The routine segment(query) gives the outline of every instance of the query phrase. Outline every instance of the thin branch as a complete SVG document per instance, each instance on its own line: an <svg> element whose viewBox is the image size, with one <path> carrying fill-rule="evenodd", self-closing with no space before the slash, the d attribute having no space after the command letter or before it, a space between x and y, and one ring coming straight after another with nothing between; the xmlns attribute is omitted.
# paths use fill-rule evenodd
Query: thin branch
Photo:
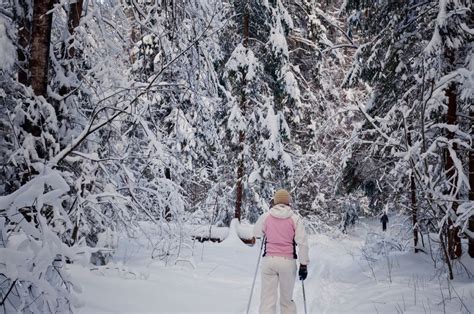
<svg viewBox="0 0 474 314"><path fill-rule="evenodd" d="M123 157L119 158L118 157L116 158L111 157L109 158L95 158L91 156L89 156L81 152L77 151L72 151L71 154L73 154L85 159L87 159L95 162L114 161L122 161L128 158L128 156Z"/></svg>
<svg viewBox="0 0 474 314"><path fill-rule="evenodd" d="M317 14L326 21L330 24L335 28L341 32L351 45L352 46L356 48L358 48L356 44L354 43L352 39L344 30L334 23L328 18L321 13L322 12L318 12Z"/></svg>
<svg viewBox="0 0 474 314"><path fill-rule="evenodd" d="M327 48L322 51L324 53L332 50L344 48L354 49L358 49L358 47L353 45L345 44L341 44L339 45L332 46L328 48Z"/></svg>
<svg viewBox="0 0 474 314"><path fill-rule="evenodd" d="M392 140L394 139L391 138L386 134L374 123L373 118L372 118L365 112L357 101L356 100L356 104L359 110L363 115L366 120L367 121L374 127L375 131L381 135L387 142L397 147L401 146L397 143Z"/></svg>
<svg viewBox="0 0 474 314"><path fill-rule="evenodd" d="M9 289L2 300L1 299L0 306L4 305L5 301L7 300L8 296L11 292L13 288L16 284L17 280L15 280L11 285Z"/></svg>

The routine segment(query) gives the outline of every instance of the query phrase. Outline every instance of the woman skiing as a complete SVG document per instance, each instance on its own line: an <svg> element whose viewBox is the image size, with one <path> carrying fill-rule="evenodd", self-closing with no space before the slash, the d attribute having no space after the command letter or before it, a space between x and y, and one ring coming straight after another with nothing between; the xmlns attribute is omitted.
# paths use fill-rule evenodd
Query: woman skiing
<svg viewBox="0 0 474 314"><path fill-rule="evenodd" d="M297 266L295 260L297 259L296 246L297 244L300 265L299 272L300 281L306 279L307 275L307 266L309 262L307 236L301 218L296 215L292 210L290 206L291 200L290 194L285 190L279 190L274 194L273 201L273 205L270 211L260 216L254 227L254 237L264 237L265 245L263 254L261 296L260 309L260 314L272 314L276 313L276 306L278 295L278 286L280 291L280 305L281 313L297 314L296 306L292 298L295 283Z"/></svg>

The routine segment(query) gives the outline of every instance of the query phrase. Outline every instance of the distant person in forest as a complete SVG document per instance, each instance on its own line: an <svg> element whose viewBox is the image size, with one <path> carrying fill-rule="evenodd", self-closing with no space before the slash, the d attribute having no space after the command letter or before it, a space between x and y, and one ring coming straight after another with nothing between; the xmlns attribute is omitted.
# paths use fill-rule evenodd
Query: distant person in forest
<svg viewBox="0 0 474 314"><path fill-rule="evenodd" d="M297 245L300 265L299 270L299 280L305 280L307 276L307 266L309 262L307 237L302 220L293 211L290 206L291 202L290 194L285 190L278 190L274 195L271 209L266 213L260 216L254 227L254 237L264 237L264 249L262 267L262 281L261 290L260 313L271 314L276 313L276 307L278 296L278 287L280 292L280 305L281 313L297 314L296 306L293 300L293 291L296 278L297 266L296 261L297 257L296 250Z"/></svg>
<svg viewBox="0 0 474 314"><path fill-rule="evenodd" d="M382 224L382 228L384 232L386 231L388 222L389 222L388 216L387 216L386 212L384 212L380 220Z"/></svg>

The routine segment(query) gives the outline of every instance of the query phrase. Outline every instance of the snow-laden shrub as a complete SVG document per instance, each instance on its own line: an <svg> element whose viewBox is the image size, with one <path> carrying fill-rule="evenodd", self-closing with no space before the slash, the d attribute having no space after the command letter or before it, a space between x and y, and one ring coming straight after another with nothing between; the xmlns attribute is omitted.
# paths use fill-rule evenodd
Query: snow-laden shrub
<svg viewBox="0 0 474 314"><path fill-rule="evenodd" d="M371 232L367 233L364 244L362 248L362 251L365 256L373 259L377 259L381 256L387 255L391 252L400 251L406 251L411 248L413 234L408 221L405 217L402 216L398 217L390 217L389 227L386 232L383 232L380 226L380 232Z"/></svg>
<svg viewBox="0 0 474 314"><path fill-rule="evenodd" d="M25 184L15 192L5 196L0 197L0 300L3 312L43 313L71 312L72 308L80 305L74 293L79 291L67 272L64 268L66 261L73 260L77 255L74 249L69 247L63 243L54 229L55 225L72 225L62 205L62 198L69 189L67 184L59 172L45 167L41 174Z"/></svg>
<svg viewBox="0 0 474 314"><path fill-rule="evenodd" d="M107 228L104 232L97 234L97 241L95 246L99 249L91 254L91 263L95 265L106 265L109 261L118 245L118 238L116 233L111 228Z"/></svg>
<svg viewBox="0 0 474 314"><path fill-rule="evenodd" d="M345 211L343 213L341 218L340 229L345 233L349 227L354 226L357 221L359 217L359 215L360 207L358 202L348 202L345 207Z"/></svg>
<svg viewBox="0 0 474 314"><path fill-rule="evenodd" d="M338 236L341 234L341 230L335 225L330 224L329 222L324 219L319 215L309 215L305 217L304 221L306 228L307 232L311 234L318 234L316 233Z"/></svg>
<svg viewBox="0 0 474 314"><path fill-rule="evenodd" d="M374 258L376 258L381 255L386 255L390 252L395 251L403 251L405 247L403 243L398 239L389 235L384 234L380 233L368 233L365 240L362 250L365 255Z"/></svg>
<svg viewBox="0 0 474 314"><path fill-rule="evenodd" d="M179 222L169 223L165 221L160 221L153 225L149 231L150 237L153 247L151 259L158 259L163 261L167 264L174 264L179 260L191 259L193 252L192 238L191 231L186 226L185 218L182 216Z"/></svg>

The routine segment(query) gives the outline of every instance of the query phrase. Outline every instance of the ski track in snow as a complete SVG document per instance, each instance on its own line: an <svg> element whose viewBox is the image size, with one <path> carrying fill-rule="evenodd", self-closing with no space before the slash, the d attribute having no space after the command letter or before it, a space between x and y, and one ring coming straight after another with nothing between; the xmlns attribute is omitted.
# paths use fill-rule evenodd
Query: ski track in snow
<svg viewBox="0 0 474 314"><path fill-rule="evenodd" d="M245 313L260 248L259 243L252 248L232 240L220 244L210 243L196 244L193 260L195 268L186 262L171 267L156 261L150 262L149 247L129 248L125 244L118 250L114 262L105 267L99 267L92 271L79 265L70 265L72 274L82 285L84 292L78 296L85 301L85 306L79 309L79 313L133 313L142 312L165 313ZM374 267L375 278L366 260L361 257L360 249L368 227L362 224L357 233L333 239L325 235L310 235L310 257L309 274L305 284L308 313L397 313L401 310L405 313L444 313L439 284L433 281L433 267L426 256L414 256L406 253L393 256L392 284L388 280L386 263L379 261ZM469 308L474 308L474 285L471 279L456 285L457 292L465 296L463 300ZM260 295L260 271L257 276L250 313L257 313ZM299 313L304 313L301 281L296 280L294 298ZM446 313L469 313L455 301L446 305ZM416 292L410 284L415 278L422 283ZM441 285L441 289L447 289L445 285Z"/></svg>
<svg viewBox="0 0 474 314"><path fill-rule="evenodd" d="M305 283L305 287L307 300L307 308L309 313L332 313L336 311L341 311L340 306L348 302L348 298L344 295L348 291L352 291L357 288L357 283L345 282L340 278L344 276L344 270L347 265L353 263L352 257L348 253L344 243L324 236L316 236L311 238L311 263L309 269L309 276ZM304 308L303 302L301 282L298 282L295 292L295 300L302 312Z"/></svg>

